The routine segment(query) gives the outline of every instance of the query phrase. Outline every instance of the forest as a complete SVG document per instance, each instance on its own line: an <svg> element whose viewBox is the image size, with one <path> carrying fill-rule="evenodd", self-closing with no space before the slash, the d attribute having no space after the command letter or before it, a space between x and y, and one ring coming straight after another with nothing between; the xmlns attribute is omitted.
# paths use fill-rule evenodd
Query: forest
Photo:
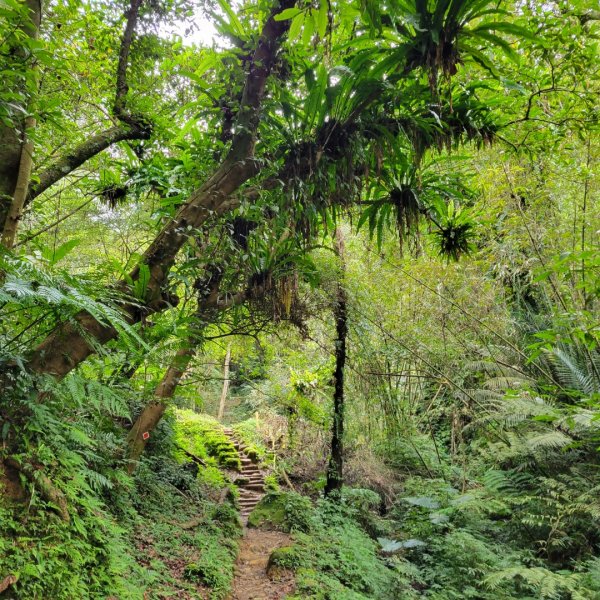
<svg viewBox="0 0 600 600"><path fill-rule="evenodd" d="M0 599L417 600L600 600L600 9L594 0L0 0Z"/></svg>

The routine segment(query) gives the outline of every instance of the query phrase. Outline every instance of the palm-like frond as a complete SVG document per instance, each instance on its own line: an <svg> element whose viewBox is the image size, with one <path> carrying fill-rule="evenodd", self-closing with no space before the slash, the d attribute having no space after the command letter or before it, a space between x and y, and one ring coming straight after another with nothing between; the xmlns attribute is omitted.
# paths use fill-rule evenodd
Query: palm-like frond
<svg viewBox="0 0 600 600"><path fill-rule="evenodd" d="M600 377L598 377L600 358L595 350L588 356L581 356L573 346L560 345L552 349L546 356L547 360L550 365L553 372L561 386L579 392L584 395L591 395L595 393L600 393Z"/></svg>

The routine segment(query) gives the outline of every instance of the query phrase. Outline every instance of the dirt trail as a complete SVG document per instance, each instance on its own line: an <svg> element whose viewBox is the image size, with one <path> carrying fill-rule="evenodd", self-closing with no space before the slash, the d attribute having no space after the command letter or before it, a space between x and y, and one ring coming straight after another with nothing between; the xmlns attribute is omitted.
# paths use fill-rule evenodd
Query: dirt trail
<svg viewBox="0 0 600 600"><path fill-rule="evenodd" d="M293 591L295 586L293 574L285 572L267 574L267 569L269 557L273 550L282 546L289 545L291 541L290 537L284 533L246 527L249 515L264 495L264 474L254 459L249 456L246 445L235 437L235 433L227 428L223 431L232 441L240 456L242 468L240 473L234 482L238 487L240 495L239 503L241 516L244 527L244 535L240 543L240 550L236 563L235 576L232 594L229 600L281 600Z"/></svg>
<svg viewBox="0 0 600 600"><path fill-rule="evenodd" d="M236 571L231 600L281 600L294 591L294 578L292 573L278 573L271 578L266 572L269 556L273 550L282 546L289 545L291 541L289 536L283 533L258 529L247 529L240 545L240 552L236 565Z"/></svg>

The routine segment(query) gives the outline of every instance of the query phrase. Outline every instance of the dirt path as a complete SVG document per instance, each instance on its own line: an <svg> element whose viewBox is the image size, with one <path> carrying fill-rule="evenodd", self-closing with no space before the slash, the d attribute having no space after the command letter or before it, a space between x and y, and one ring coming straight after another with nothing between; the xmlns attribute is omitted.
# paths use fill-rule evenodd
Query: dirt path
<svg viewBox="0 0 600 600"><path fill-rule="evenodd" d="M294 578L292 573L282 573L270 578L266 571L269 557L274 549L290 544L290 537L286 534L279 532L256 529L246 529L240 545L240 552L237 560L233 592L230 600L281 600L294 591Z"/></svg>
<svg viewBox="0 0 600 600"><path fill-rule="evenodd" d="M249 515L264 495L265 474L258 466L256 457L250 455L246 446L231 429L225 428L224 433L230 438L239 454L241 461L241 471L234 481L239 491L240 516L244 525L244 535L240 543L240 549L236 564L232 595L229 600L281 600L293 591L295 586L293 573L266 574L269 557L273 550L291 543L290 537L284 533L246 527Z"/></svg>

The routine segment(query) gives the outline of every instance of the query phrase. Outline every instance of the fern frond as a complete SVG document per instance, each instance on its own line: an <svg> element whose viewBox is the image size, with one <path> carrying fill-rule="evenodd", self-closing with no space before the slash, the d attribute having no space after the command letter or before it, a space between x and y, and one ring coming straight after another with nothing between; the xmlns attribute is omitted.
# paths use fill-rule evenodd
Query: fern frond
<svg viewBox="0 0 600 600"><path fill-rule="evenodd" d="M536 451L540 449L548 449L546 448L557 449L562 448L572 443L573 439L569 436L559 431L549 431L535 435L525 437L525 441L527 445L532 451Z"/></svg>
<svg viewBox="0 0 600 600"><path fill-rule="evenodd" d="M529 386L532 382L530 379L522 377L501 376L498 376L487 379L483 384L486 389L497 390L520 389Z"/></svg>

